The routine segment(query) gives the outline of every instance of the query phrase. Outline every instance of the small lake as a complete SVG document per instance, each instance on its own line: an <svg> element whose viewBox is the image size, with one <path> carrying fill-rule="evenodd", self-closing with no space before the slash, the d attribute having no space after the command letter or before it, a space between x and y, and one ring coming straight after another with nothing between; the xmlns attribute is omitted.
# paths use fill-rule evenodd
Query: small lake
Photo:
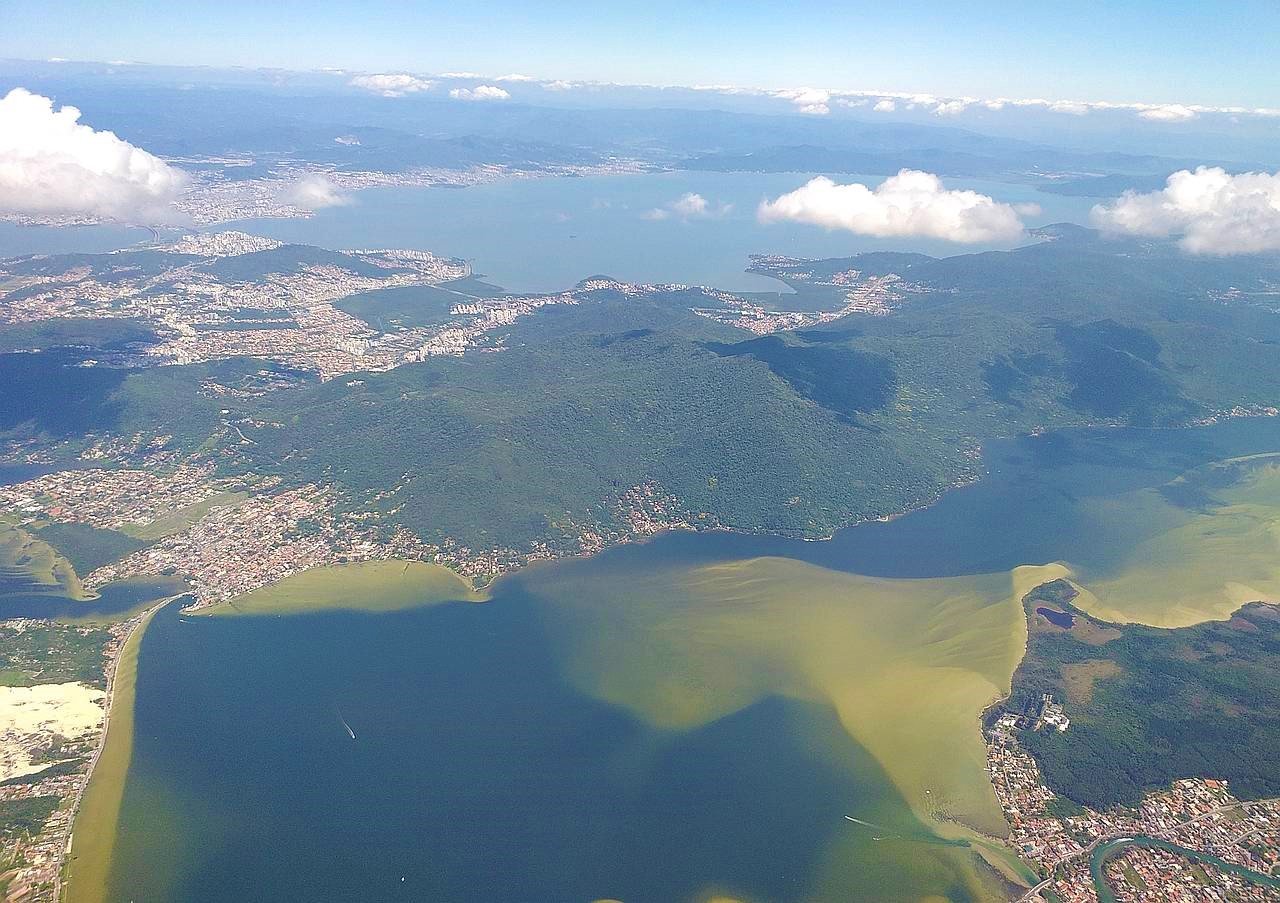
<svg viewBox="0 0 1280 903"><path fill-rule="evenodd" d="M139 663L134 743L111 879L109 899L214 901L331 899L495 901L883 901L999 899L1003 890L960 824L998 831L1000 817L983 770L976 712L1021 655L1021 609L1006 571L1064 558L1089 576L1123 572L1146 537L1120 509L1206 462L1280 449L1280 421L1268 418L1184 431L1088 431L991 444L988 478L908 517L855 527L819 543L717 534L674 534L586 559L540 566L500 582L490 603L446 603L387 614L343 612L205 619L162 611L144 636Z"/></svg>

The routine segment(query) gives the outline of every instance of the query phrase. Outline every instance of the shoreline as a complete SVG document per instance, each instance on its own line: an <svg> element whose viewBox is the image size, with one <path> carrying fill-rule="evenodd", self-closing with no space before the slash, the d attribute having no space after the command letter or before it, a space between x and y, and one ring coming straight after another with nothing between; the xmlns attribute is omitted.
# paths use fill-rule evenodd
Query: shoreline
<svg viewBox="0 0 1280 903"><path fill-rule="evenodd" d="M108 664L108 681L102 735L87 768L85 780L73 799L68 831L53 891L53 899L59 903L72 900L97 901L104 899L110 868L110 857L132 749L133 705L136 686L138 657L143 635L153 616L164 607L188 594L184 593L163 598L134 619L115 659ZM109 787L104 784L105 768L114 779ZM93 828L85 828L85 822L95 820L101 823ZM79 847L73 845L78 832L83 840ZM74 889L79 896L72 896L72 877L78 879ZM90 840L86 851L84 841L86 837Z"/></svg>
<svg viewBox="0 0 1280 903"><path fill-rule="evenodd" d="M321 610L326 608L376 612L446 601L486 602L497 581L534 566L579 559L585 560L609 549L651 541L668 532L709 533L719 532L747 536L767 536L811 542L830 542L839 532L873 522L890 522L933 506L955 490L975 485L989 474L981 467L945 486L925 502L890 514L860 517L823 536L796 537L763 530L752 530L723 525L683 524L645 533L627 533L595 549L534 559L491 575L483 583L445 563L402 558L334 563L313 567L224 601L182 610L204 616L241 615L281 615ZM186 592L164 598L131 619L135 620L114 661L108 664L109 680L102 734L80 791L76 794L54 896L60 902L72 900L97 902L105 892L116 825L91 833L92 845L84 852L85 831L80 831L82 842L78 849L72 845L82 819L117 819L130 759L132 740L132 706L137 676L137 660L145 628L156 613L170 602L193 595ZM467 595L429 592L401 605L373 607L326 600L301 604L288 593L302 583L330 578L334 571L358 571L373 568L409 570L423 568L450 576ZM953 819L958 829L996 845L1025 865L1020 856L1004 840ZM1036 587L1032 585L1019 595L1023 632L1022 648L1009 680L1027 655L1029 613L1024 609L1023 598ZM994 698L977 713L979 731L985 733L987 718L1009 698L1009 689ZM253 596L267 604L255 611L242 611L238 607ZM1213 422L1174 427L1148 427L1150 431L1201 428ZM109 788L104 786L104 767L119 775ZM1007 878L1008 874L975 848L980 859ZM1063 579L1070 581L1071 569L1063 562L1050 563L1064 568ZM1261 453L1243 458L1262 458L1280 453ZM72 897L72 877L76 878L76 896ZM81 890L96 881L98 887Z"/></svg>

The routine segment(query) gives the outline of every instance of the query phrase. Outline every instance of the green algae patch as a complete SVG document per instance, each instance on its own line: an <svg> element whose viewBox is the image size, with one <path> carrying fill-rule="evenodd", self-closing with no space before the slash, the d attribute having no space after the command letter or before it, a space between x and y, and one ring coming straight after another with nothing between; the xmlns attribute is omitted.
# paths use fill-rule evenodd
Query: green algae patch
<svg viewBox="0 0 1280 903"><path fill-rule="evenodd" d="M113 685L109 721L103 749L94 767L74 821L70 850L64 870L63 903L101 903L106 900L121 806L132 753L138 657L143 636L155 612L145 617L130 635L120 652Z"/></svg>
<svg viewBox="0 0 1280 903"><path fill-rule="evenodd" d="M443 566L415 561L370 561L315 568L293 575L278 582L194 613L207 616L254 616L303 614L327 610L389 612L451 601L485 601L489 595L475 590L461 577Z"/></svg>
<svg viewBox="0 0 1280 903"><path fill-rule="evenodd" d="M998 836L1007 830L987 775L979 719L983 708L1006 694L1027 640L1020 598L1034 586L1065 575L1064 566L1023 567L1008 573L933 579L882 579L841 572L782 558L759 558L706 566L594 578L530 576L530 588L548 603L548 624L562 649L568 677L581 691L631 710L661 729L690 730L740 710L772 694L830 704L848 734L877 760L917 816L934 827L958 822Z"/></svg>
<svg viewBox="0 0 1280 903"><path fill-rule="evenodd" d="M584 693L628 709L658 729L690 732L772 696L800 699L832 708L843 731L872 757L919 825L913 832L877 832L877 859L922 873L932 870L944 885L963 886L971 899L1000 899L995 865L1007 881L1027 878L1012 856L993 854L1007 827L986 771L979 716L986 707L1009 692L1012 675L1025 650L1026 628L1021 599L1032 587L1067 575L1063 564L1020 567L1010 572L929 579L872 578L783 558L766 557L702 566L595 575L589 567L530 574L525 583L547 604L545 620L569 681ZM821 885L835 892L847 879L848 865L856 838L837 840L823 858Z"/></svg>
<svg viewBox="0 0 1280 903"><path fill-rule="evenodd" d="M1093 617L1112 623L1135 623L1164 628L1185 627L1212 620L1224 620L1248 601L1280 601L1280 463L1273 454L1219 462L1191 471L1161 488L1143 490L1094 504L1099 516L1117 524L1130 524L1134 540L1120 565L1095 574L1083 565L1072 578L1081 593L1073 604Z"/></svg>

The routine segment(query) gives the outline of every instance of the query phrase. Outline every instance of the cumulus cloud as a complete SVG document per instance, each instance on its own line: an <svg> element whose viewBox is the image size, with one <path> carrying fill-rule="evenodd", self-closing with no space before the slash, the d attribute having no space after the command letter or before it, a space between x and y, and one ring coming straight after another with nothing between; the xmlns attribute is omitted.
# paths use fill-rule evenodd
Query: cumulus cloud
<svg viewBox="0 0 1280 903"><path fill-rule="evenodd" d="M0 102L0 212L33 215L61 215L92 216L143 222L174 220L176 216L170 205L187 183L186 175L151 154L120 139L111 131L98 131L79 122L80 110L68 105L55 110L51 99L15 87Z"/></svg>
<svg viewBox="0 0 1280 903"><path fill-rule="evenodd" d="M1112 202L1095 206L1092 211L1093 222L1106 231L1156 237L1179 235L1181 247L1191 253L1214 255L1244 254L1280 250L1280 173L1252 172L1233 175L1218 167L1200 166L1195 171L1181 170L1169 176L1162 190L1144 193L1128 191Z"/></svg>
<svg viewBox="0 0 1280 903"><path fill-rule="evenodd" d="M430 90L435 82L408 74L397 74L387 73L357 76L350 81L350 85L379 94L384 97L398 97Z"/></svg>
<svg viewBox="0 0 1280 903"><path fill-rule="evenodd" d="M796 107L799 112L809 115L826 115L830 112L829 103L831 99L831 92L821 89L804 88L796 90L787 90L775 92L775 96L789 101Z"/></svg>
<svg viewBox="0 0 1280 903"><path fill-rule="evenodd" d="M760 204L756 215L762 223L785 221L802 222L879 237L926 237L964 243L1009 241L1022 237L1024 229L1018 214L1010 205L994 201L991 197L968 190L946 190L935 174L905 169L873 189L860 183L838 184L826 177L814 178L797 190Z"/></svg>
<svg viewBox="0 0 1280 903"><path fill-rule="evenodd" d="M500 82L507 82L518 83L533 82L537 80L532 76L516 73L512 73L496 77L494 80Z"/></svg>
<svg viewBox="0 0 1280 903"><path fill-rule="evenodd" d="M449 96L454 99L468 101L502 101L510 98L509 92L500 87L489 85L479 85L474 88L455 88L449 91Z"/></svg>
<svg viewBox="0 0 1280 903"><path fill-rule="evenodd" d="M304 210L313 211L325 208L350 204L352 200L349 195L342 191L322 174L310 174L301 178L284 192L283 201Z"/></svg>
<svg viewBox="0 0 1280 903"><path fill-rule="evenodd" d="M652 220L664 220L674 216L683 219L707 218L724 216L732 209L732 205L725 203L714 204L698 193L689 192L659 208L655 208L643 214L644 218Z"/></svg>
<svg viewBox="0 0 1280 903"><path fill-rule="evenodd" d="M890 113L896 111L896 102L893 100L885 98L878 101L874 104L873 109L874 112L885 112Z"/></svg>

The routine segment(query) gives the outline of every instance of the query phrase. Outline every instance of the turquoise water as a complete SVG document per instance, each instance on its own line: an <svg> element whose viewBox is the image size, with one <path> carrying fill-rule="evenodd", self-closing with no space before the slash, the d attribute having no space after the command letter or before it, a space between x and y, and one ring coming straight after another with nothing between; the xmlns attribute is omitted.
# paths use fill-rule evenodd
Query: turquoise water
<svg viewBox="0 0 1280 903"><path fill-rule="evenodd" d="M1200 430L1081 432L992 444L989 478L905 518L853 528L822 544L720 534L674 534L584 560L548 565L500 582L487 605L452 603L392 614L325 613L202 620L162 611L144 637L140 655L134 745L111 880L111 900L336 900L705 901L715 894L751 901L908 901L930 896L955 901L993 897L970 880L979 869L970 849L943 845L918 821L877 762L842 728L830 706L817 699L771 696L689 730L663 730L567 681L566 660L594 640L565 620L565 612L606 603L601 599L558 600L544 595L554 585L590 587L591 580L550 580L559 573L623 580L628 573L775 554L859 573L904 577L979 573L1063 557L1102 569L1135 541L1090 518L1088 500L1161 484L1204 461L1280 448L1280 422L1255 419Z"/></svg>

